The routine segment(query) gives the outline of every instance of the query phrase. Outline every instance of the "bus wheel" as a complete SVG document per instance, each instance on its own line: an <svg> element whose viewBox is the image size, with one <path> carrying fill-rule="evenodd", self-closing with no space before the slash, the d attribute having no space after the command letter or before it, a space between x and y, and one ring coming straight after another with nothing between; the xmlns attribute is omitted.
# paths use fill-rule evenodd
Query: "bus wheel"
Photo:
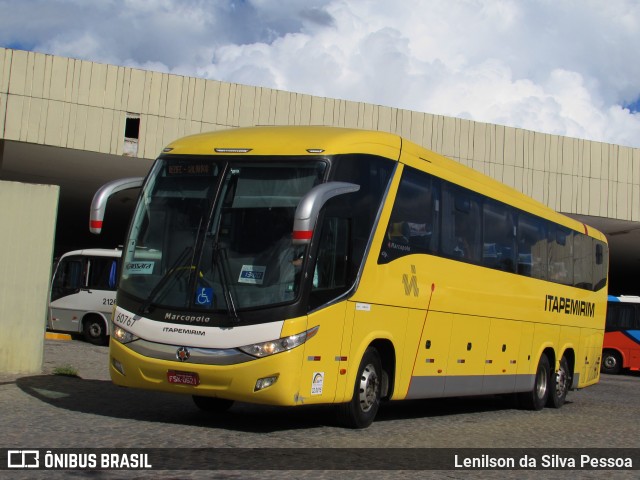
<svg viewBox="0 0 640 480"><path fill-rule="evenodd" d="M108 338L104 321L100 316L92 315L83 320L83 336L86 341L95 345L106 345L108 342Z"/></svg>
<svg viewBox="0 0 640 480"><path fill-rule="evenodd" d="M215 413L221 413L225 412L230 409L234 402L233 400L224 399L220 398L203 396L193 395L192 397L195 404L198 408L204 411Z"/></svg>
<svg viewBox="0 0 640 480"><path fill-rule="evenodd" d="M369 347L365 352L360 364L354 387L353 396L350 402L338 405L337 410L339 422L349 428L354 428L358 429L368 427L373 421L377 413L380 403L382 371L379 355L375 348Z"/></svg>
<svg viewBox="0 0 640 480"><path fill-rule="evenodd" d="M612 374L616 374L620 373L622 366L622 359L620 354L616 351L610 350L605 350L603 354L601 369L601 373Z"/></svg>
<svg viewBox="0 0 640 480"><path fill-rule="evenodd" d="M551 375L551 386L547 405L554 408L560 408L565 402L568 391L571 385L572 378L567 359L564 355L560 362L560 369L553 375Z"/></svg>
<svg viewBox="0 0 640 480"><path fill-rule="evenodd" d="M543 354L540 359L536 371L533 389L529 392L523 392L518 395L520 403L524 408L531 410L541 410L545 405L549 396L550 372L549 360L545 354Z"/></svg>

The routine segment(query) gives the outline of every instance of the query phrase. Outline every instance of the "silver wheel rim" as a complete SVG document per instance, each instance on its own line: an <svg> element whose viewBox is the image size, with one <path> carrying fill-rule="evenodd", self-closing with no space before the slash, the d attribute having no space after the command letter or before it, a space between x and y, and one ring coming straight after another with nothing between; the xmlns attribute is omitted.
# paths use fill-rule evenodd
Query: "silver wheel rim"
<svg viewBox="0 0 640 480"><path fill-rule="evenodd" d="M536 389L536 393L539 399L543 399L547 389L547 376L544 368L540 368L537 374Z"/></svg>
<svg viewBox="0 0 640 480"><path fill-rule="evenodd" d="M613 355L609 355L605 357L604 361L604 365L605 367L610 369L615 367L617 363L615 358Z"/></svg>
<svg viewBox="0 0 640 480"><path fill-rule="evenodd" d="M101 334L101 328L98 324L94 323L93 323L90 325L89 332L92 337L99 337Z"/></svg>
<svg viewBox="0 0 640 480"><path fill-rule="evenodd" d="M372 364L368 364L364 369L360 377L359 394L359 399L361 410L366 413L377 403L377 400L379 388L379 379L375 368Z"/></svg>
<svg viewBox="0 0 640 480"><path fill-rule="evenodd" d="M560 368L556 374L556 394L558 398L563 397L567 389L567 382L568 380L566 372L563 368Z"/></svg>

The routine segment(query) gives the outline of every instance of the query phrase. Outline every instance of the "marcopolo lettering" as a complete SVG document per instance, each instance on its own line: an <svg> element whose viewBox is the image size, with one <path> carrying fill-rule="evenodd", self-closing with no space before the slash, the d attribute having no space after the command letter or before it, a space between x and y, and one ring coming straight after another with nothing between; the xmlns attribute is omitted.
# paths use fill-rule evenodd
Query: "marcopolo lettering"
<svg viewBox="0 0 640 480"><path fill-rule="evenodd" d="M578 300L566 297L562 297L551 295L546 295L545 300L545 311L561 313L568 315L584 316L589 317L594 317L595 311L595 303Z"/></svg>
<svg viewBox="0 0 640 480"><path fill-rule="evenodd" d="M209 323L211 320L211 318L207 316L198 316L170 313L170 312L165 314L164 319L170 321L182 322L187 323Z"/></svg>
<svg viewBox="0 0 640 480"><path fill-rule="evenodd" d="M388 242L388 248L406 252L411 252L411 247L408 245L404 245L393 242Z"/></svg>

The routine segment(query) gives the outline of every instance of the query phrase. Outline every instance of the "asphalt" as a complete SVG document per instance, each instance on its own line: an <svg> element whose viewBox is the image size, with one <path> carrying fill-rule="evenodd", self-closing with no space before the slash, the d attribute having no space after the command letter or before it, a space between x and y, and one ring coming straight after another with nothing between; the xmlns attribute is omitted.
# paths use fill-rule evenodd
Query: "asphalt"
<svg viewBox="0 0 640 480"><path fill-rule="evenodd" d="M62 449L66 448L123 449L135 452L142 449L184 452L201 449L217 454L244 448L309 448L315 452L325 448L362 448L363 455L369 454L368 446L380 452L386 449L447 447L457 451L462 448L554 448L554 452L567 448L632 448L637 452L640 427L637 421L637 406L640 401L640 374L635 372L617 376L603 376L599 384L579 392L572 392L569 402L561 410L545 409L539 412L523 411L498 398L460 399L397 402L387 405L372 426L364 430L349 430L335 426L331 409L312 406L290 409L237 404L224 416L209 416L199 411L189 399L179 395L120 388L111 383L108 371L108 347L94 345L65 336L47 336L44 342L44 359L41 372L27 375L0 374L0 458L3 449ZM311 479L344 478L345 471L278 471L269 469L258 471L187 470L171 471L9 471L0 464L0 479L64 478L224 478L237 479L306 478ZM403 478L458 478L462 479L529 478L541 479L574 476L585 478L637 478L637 471L466 471L401 471ZM399 478L400 472L367 471L360 465L348 473L351 480L377 478Z"/></svg>
<svg viewBox="0 0 640 480"><path fill-rule="evenodd" d="M52 333L46 332L44 342L43 363L41 371L27 374L0 372L0 385L13 382L20 378L38 375L52 375L59 374L64 371L70 373L75 372L81 379L109 380L107 361L108 355L108 347L94 345L81 341L75 341L69 334Z"/></svg>

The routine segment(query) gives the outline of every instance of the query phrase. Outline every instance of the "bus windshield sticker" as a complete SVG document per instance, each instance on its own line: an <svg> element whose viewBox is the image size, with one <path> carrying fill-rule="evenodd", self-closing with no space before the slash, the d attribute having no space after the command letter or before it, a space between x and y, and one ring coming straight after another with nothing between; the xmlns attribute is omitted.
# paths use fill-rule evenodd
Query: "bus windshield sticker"
<svg viewBox="0 0 640 480"><path fill-rule="evenodd" d="M240 272L238 283L254 284L261 285L263 284L264 277L266 270L266 266L243 265Z"/></svg>
<svg viewBox="0 0 640 480"><path fill-rule="evenodd" d="M124 274L140 274L147 275L152 274L155 262L151 261L146 261L142 262L129 262L125 264L124 269Z"/></svg>
<svg viewBox="0 0 640 480"><path fill-rule="evenodd" d="M196 294L195 304L199 306L205 306L209 307L212 305L213 297L213 289L209 287L198 287Z"/></svg>
<svg viewBox="0 0 640 480"><path fill-rule="evenodd" d="M323 391L324 372L315 372L314 371L313 376L311 391L311 395L321 395Z"/></svg>

